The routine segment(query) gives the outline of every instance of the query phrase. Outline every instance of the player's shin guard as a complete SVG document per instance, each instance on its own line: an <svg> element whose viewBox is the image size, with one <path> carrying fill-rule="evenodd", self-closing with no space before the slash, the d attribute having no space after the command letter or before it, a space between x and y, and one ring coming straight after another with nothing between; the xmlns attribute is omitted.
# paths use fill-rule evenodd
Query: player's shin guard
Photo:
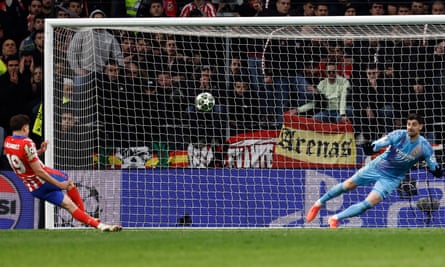
<svg viewBox="0 0 445 267"><path fill-rule="evenodd" d="M340 195L346 191L344 188L343 183L339 183L333 187L327 192L319 199L320 204L324 205L327 201Z"/></svg>
<svg viewBox="0 0 445 267"><path fill-rule="evenodd" d="M83 201L77 188L78 187L73 186L70 190L67 190L67 194L71 199L78 207L80 210L85 211L85 209Z"/></svg>
<svg viewBox="0 0 445 267"><path fill-rule="evenodd" d="M346 218L353 217L361 214L372 207L371 203L370 203L366 200L362 201L362 202L352 205L343 211L337 214L336 217L339 220Z"/></svg>
<svg viewBox="0 0 445 267"><path fill-rule="evenodd" d="M98 224L99 226L99 221L98 221L90 216L79 208L72 213L73 218L87 225L97 228Z"/></svg>

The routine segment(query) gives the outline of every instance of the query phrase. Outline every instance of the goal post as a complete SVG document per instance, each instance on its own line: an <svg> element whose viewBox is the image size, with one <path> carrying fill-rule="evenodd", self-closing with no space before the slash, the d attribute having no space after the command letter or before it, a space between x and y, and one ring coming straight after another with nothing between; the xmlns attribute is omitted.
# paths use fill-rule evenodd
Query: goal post
<svg viewBox="0 0 445 267"><path fill-rule="evenodd" d="M443 74L445 63L445 16L421 16L291 17L141 18L68 19L45 19L45 61L44 138L51 142L45 155L45 163L66 172L79 188L89 213L107 223L118 223L130 228L189 227L211 228L300 227L326 227L328 217L365 198L372 187L364 186L330 201L313 223L304 222L304 216L308 209L328 188L346 179L373 157L365 156L360 144L380 137L393 130L405 128L404 120L409 112L421 113L425 120L424 136L433 143L438 159L442 164L444 108L445 102ZM380 204L360 216L343 221L343 227L445 227L444 193L445 185L443 179L431 180L422 163L415 166L399 188ZM47 204L45 210L45 227L53 229L82 227L63 211ZM331 96L337 100L325 100L312 93L314 88L329 87L330 74L345 94ZM203 112L196 109L193 98L201 92L209 92L217 99L213 111ZM334 108L330 114L321 116L319 112L328 107Z"/></svg>

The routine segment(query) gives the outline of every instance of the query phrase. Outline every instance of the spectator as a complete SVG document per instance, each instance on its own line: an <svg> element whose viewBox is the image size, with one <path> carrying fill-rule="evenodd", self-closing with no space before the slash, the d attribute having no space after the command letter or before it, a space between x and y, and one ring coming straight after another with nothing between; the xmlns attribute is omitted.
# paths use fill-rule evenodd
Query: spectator
<svg viewBox="0 0 445 267"><path fill-rule="evenodd" d="M250 79L250 89L256 93L260 98L260 104L262 113L269 118L269 115L272 116L272 114L269 114L267 100L267 92L265 82L264 70L263 65L263 58L265 43L264 39L250 39L246 39L244 44L239 45L246 49L247 59L247 67ZM270 117L271 122L273 117Z"/></svg>
<svg viewBox="0 0 445 267"><path fill-rule="evenodd" d="M68 0L67 7L67 9L70 15L70 17L74 18L78 18L87 17L83 9L84 7L82 1L83 0ZM91 14L90 17L92 17Z"/></svg>
<svg viewBox="0 0 445 267"><path fill-rule="evenodd" d="M240 4L244 2L243 0L237 0L235 1L220 1L217 5L217 16L240 16L239 11Z"/></svg>
<svg viewBox="0 0 445 267"><path fill-rule="evenodd" d="M201 11L203 17L215 17L216 15L216 9L214 5L210 2L206 0L192 0L194 1L190 2L183 7L180 13L180 17L190 17L191 15L192 10L196 10L197 9Z"/></svg>
<svg viewBox="0 0 445 267"><path fill-rule="evenodd" d="M122 100L121 108L126 109L126 120L128 125L128 129L126 135L131 141L128 145L135 146L141 146L146 145L145 140L152 140L152 138L147 138L151 132L146 132L144 124L144 117L149 114L144 113L145 105L150 105L150 99L151 95L156 93L153 81L142 75L138 64L131 61L126 64L124 75L125 88L122 94L124 98Z"/></svg>
<svg viewBox="0 0 445 267"><path fill-rule="evenodd" d="M187 111L188 111L188 117L190 124L191 134L191 143L198 144L222 144L224 140L223 129L226 129L226 119L227 113L226 106L226 99L227 95L225 91L219 90L213 80L213 71L210 66L203 66L200 77L198 77L197 86L194 94L190 94L190 96L195 96L203 92L210 92L215 98L215 106L211 112L203 112L195 110L194 101L194 97L189 99Z"/></svg>
<svg viewBox="0 0 445 267"><path fill-rule="evenodd" d="M293 10L290 8L292 7L291 2L290 0L278 0L275 2L275 6L268 9L263 9L262 13L259 15L264 16L288 16L295 15Z"/></svg>
<svg viewBox="0 0 445 267"><path fill-rule="evenodd" d="M383 2L377 1L370 1L370 5L369 14L372 16L380 16L385 14L385 7Z"/></svg>
<svg viewBox="0 0 445 267"><path fill-rule="evenodd" d="M344 51L342 47L339 43L335 42L331 42L329 45L328 50L329 53L327 58L321 60L319 67L319 69L321 72L321 76L326 76L326 75L325 71L327 62L336 62L337 64L337 74L348 79L350 79L352 74L353 69L352 62L349 61L345 55Z"/></svg>
<svg viewBox="0 0 445 267"><path fill-rule="evenodd" d="M152 38L150 34L143 33L139 33L136 37L135 50L135 54L132 58L132 61L136 63L141 71L142 76L149 79L154 80L155 74L155 69L156 61L160 59L153 53Z"/></svg>
<svg viewBox="0 0 445 267"><path fill-rule="evenodd" d="M139 65L135 62L131 61L126 64L125 73L125 83L127 87L127 93L130 94L129 99L135 98L139 95L149 90L154 87L154 83L142 74L143 71L139 68Z"/></svg>
<svg viewBox="0 0 445 267"><path fill-rule="evenodd" d="M327 4L323 3L319 3L316 5L315 12L315 16L329 16L329 6Z"/></svg>
<svg viewBox="0 0 445 267"><path fill-rule="evenodd" d="M203 13L198 9L195 9L190 12L190 16L188 17L203 17ZM218 10L217 12L217 17L218 15Z"/></svg>
<svg viewBox="0 0 445 267"><path fill-rule="evenodd" d="M0 77L0 126L4 129L7 134L10 133L9 120L13 115L20 114L30 114L29 103L32 99L30 80L23 77L19 70L20 70L20 62L17 55L10 55L5 61L8 71L4 75Z"/></svg>
<svg viewBox="0 0 445 267"><path fill-rule="evenodd" d="M45 34L43 30L36 30L33 36L34 45L34 49L28 51L32 53L33 59L34 64L40 66L44 67L44 54L43 56L44 50L44 38Z"/></svg>
<svg viewBox="0 0 445 267"><path fill-rule="evenodd" d="M192 72L193 80L198 80L199 78L202 66L206 65L210 65L209 64L208 62L204 62L205 60L201 55L202 50L201 52L199 49L192 49L191 53L192 53L190 58L188 64L190 64L190 68ZM224 64L222 67L226 69L228 67Z"/></svg>
<svg viewBox="0 0 445 267"><path fill-rule="evenodd" d="M31 80L30 79L31 85L31 91L29 107L31 118L36 118L37 115L41 104L43 103L44 95L43 96L44 91L43 86L43 70L41 66L36 66L33 70Z"/></svg>
<svg viewBox="0 0 445 267"><path fill-rule="evenodd" d="M445 5L443 1L441 1L437 0L439 1L434 1L431 6L431 14L434 15L441 15L445 14Z"/></svg>
<svg viewBox="0 0 445 267"><path fill-rule="evenodd" d="M167 37L169 38L161 42L162 48L162 52L159 58L160 66L167 66L171 76L176 76L176 74L180 74L185 76L185 79L189 80L190 76L191 70L188 64L186 64L186 60L184 54L180 51L183 49L178 48L176 40L172 37Z"/></svg>
<svg viewBox="0 0 445 267"><path fill-rule="evenodd" d="M351 6L353 5L346 7L344 12L344 16L355 16L357 15L357 11L355 7L356 6Z"/></svg>
<svg viewBox="0 0 445 267"><path fill-rule="evenodd" d="M37 66L30 69L32 69L32 75L30 80L31 82L31 89L33 94L36 97L43 99L43 70L41 66Z"/></svg>
<svg viewBox="0 0 445 267"><path fill-rule="evenodd" d="M124 60L124 64L126 65L130 62L131 62L134 56L136 56L135 38L135 34L133 32L125 31L121 34L120 39L120 45L122 53Z"/></svg>
<svg viewBox="0 0 445 267"><path fill-rule="evenodd" d="M2 47L1 60L6 61L8 57L12 56L16 56L18 55L18 51L17 46L15 41L11 39L7 39L2 43Z"/></svg>
<svg viewBox="0 0 445 267"><path fill-rule="evenodd" d="M58 18L70 18L71 16L70 17L70 12L65 8L61 6L56 6L55 9L55 17Z"/></svg>
<svg viewBox="0 0 445 267"><path fill-rule="evenodd" d="M329 4L329 15L332 16L344 16L347 9L348 10L350 8L356 12L358 12L357 7L360 5L356 4L356 1L343 0L339 0L337 1L328 1L325 3Z"/></svg>
<svg viewBox="0 0 445 267"><path fill-rule="evenodd" d="M167 17L166 13L165 15L165 10L163 6L163 1L161 0L146 0L141 2L141 4L138 9L136 17Z"/></svg>
<svg viewBox="0 0 445 267"><path fill-rule="evenodd" d="M325 56L329 53L328 48L329 46L327 41L320 38L312 38L308 39L303 39L300 49L303 50L304 61L312 61L317 63L321 61L322 57L327 57ZM316 31L323 30L318 26L302 26L301 30L301 34L311 34L314 30Z"/></svg>
<svg viewBox="0 0 445 267"><path fill-rule="evenodd" d="M55 16L54 4L54 0L42 0L42 5L40 14L41 14L46 18L54 18Z"/></svg>
<svg viewBox="0 0 445 267"><path fill-rule="evenodd" d="M383 67L382 78L386 89L387 99L387 103L393 103L394 111L394 118L393 125L395 130L403 126L402 122L404 118L400 114L397 104L401 102L402 95L406 93L405 90L406 86L402 86L402 84L406 84L404 81L403 83L399 72L395 70L396 63L389 60L383 64L379 64Z"/></svg>
<svg viewBox="0 0 445 267"><path fill-rule="evenodd" d="M220 67L222 68L217 72L219 72L219 76L218 80L220 83L219 88L227 88L227 91L233 91L234 83L237 80L241 79L241 77L246 77L248 76L248 72L243 63L240 56L236 55L232 55L231 58L229 67L225 66Z"/></svg>
<svg viewBox="0 0 445 267"><path fill-rule="evenodd" d="M162 33L156 32L158 33L152 33L151 36L153 38L149 39L151 40L151 48L154 55L161 55L163 51L163 45L167 38L167 35Z"/></svg>
<svg viewBox="0 0 445 267"><path fill-rule="evenodd" d="M156 91L155 100L151 107L152 109L151 122L156 128L151 130L160 129L155 140L167 144L170 149L177 150L183 150L189 142L190 133L188 131L189 126L187 124L188 120L186 120L186 99L182 90L173 86L170 72L163 70L157 72L156 83Z"/></svg>
<svg viewBox="0 0 445 267"><path fill-rule="evenodd" d="M424 5L423 1L417 0L413 1L411 1L411 9L412 15L424 15Z"/></svg>
<svg viewBox="0 0 445 267"><path fill-rule="evenodd" d="M1 23L4 28L4 32L7 37L13 40L17 45L30 33L28 32L27 17L29 12L26 5L23 5L22 1L12 0L14 1L4 1L4 8L0 12L2 18ZM8 2L8 5L5 3Z"/></svg>
<svg viewBox="0 0 445 267"><path fill-rule="evenodd" d="M31 32L21 43L19 47L19 56L24 51L32 51L36 48L35 46L34 39L36 32L45 30L44 29L44 20L45 18L43 14L40 14L33 16L32 27L33 27Z"/></svg>
<svg viewBox="0 0 445 267"><path fill-rule="evenodd" d="M99 115L99 122L103 123L104 126L102 135L104 143L102 145L109 147L116 147L127 146L127 143L121 143L129 141L128 137L126 134L131 127L129 127L127 112L128 112L127 105L132 102L127 100L127 88L123 87L124 82L120 73L120 66L115 60L109 60L105 65L102 73L99 77L98 83Z"/></svg>
<svg viewBox="0 0 445 267"><path fill-rule="evenodd" d="M19 71L24 78L24 79L32 81L30 80L32 80L35 67L37 67L34 63L34 59L33 55L31 51L24 51L19 58L20 62L19 67Z"/></svg>
<svg viewBox="0 0 445 267"><path fill-rule="evenodd" d="M295 78L303 69L301 62L297 58L302 55L303 41L292 39L284 39L278 40L271 38L260 50L264 57L259 58L258 66L260 74L264 76L264 81L258 81L264 83L263 87L263 91L259 91L258 94L264 103L262 103L263 111L268 118L269 123L271 127L281 127L283 120L283 113L290 108L291 98L291 92L295 89L291 84L296 82L290 80ZM263 15L278 16L290 16L295 13L291 9L291 0L280 0L276 2L275 8L264 13Z"/></svg>
<svg viewBox="0 0 445 267"><path fill-rule="evenodd" d="M42 1L40 0L31 0L30 4L28 7L27 26L28 34L32 32L34 28L34 26L33 28L34 17L40 14L42 10Z"/></svg>
<svg viewBox="0 0 445 267"><path fill-rule="evenodd" d="M229 124L230 130L230 136L233 136L237 134L242 133L251 132L260 129L261 113L259 109L259 99L255 92L251 91L249 85L248 81L245 80L245 77L238 77L234 82L234 86L228 97Z"/></svg>
<svg viewBox="0 0 445 267"><path fill-rule="evenodd" d="M432 54L428 56L428 61L433 62L433 64L431 72L427 77L433 77L434 81L434 84L439 84L443 83L436 79L442 77L444 73L443 72L445 69L445 41L443 40L439 40L434 46L434 50Z"/></svg>
<svg viewBox="0 0 445 267"><path fill-rule="evenodd" d="M385 52L386 43L382 39L376 38L369 38L371 39L358 41L353 45L356 47L353 60L359 64L358 69L363 70L369 64L374 64L385 63L386 51Z"/></svg>
<svg viewBox="0 0 445 267"><path fill-rule="evenodd" d="M68 47L67 56L68 61L74 73L74 84L76 92L81 90L78 87L92 82L98 73L101 73L104 69L106 63L112 60L118 63L120 67L124 67L124 61L119 43L111 33L104 29L94 29L86 31L80 31L75 33ZM99 19L105 17L105 13L101 10L94 10L89 17Z"/></svg>
<svg viewBox="0 0 445 267"><path fill-rule="evenodd" d="M238 12L241 17L247 17L258 16L263 10L263 4L261 0L247 0L249 1L245 2L239 7Z"/></svg>
<svg viewBox="0 0 445 267"><path fill-rule="evenodd" d="M343 122L344 123L349 122L349 119L347 115L347 98L350 88L350 84L348 80L336 74L339 72L336 68L336 64L329 62L326 67L327 77L320 82L315 90L314 101L308 103L302 106L300 106L295 110L299 113L304 113L316 108L322 109L316 113L313 118L324 122L337 123ZM320 101L325 103L324 105L316 107L318 106Z"/></svg>
<svg viewBox="0 0 445 267"><path fill-rule="evenodd" d="M380 77L381 74L376 64L370 64L366 67L365 78L360 78L355 80L351 97L354 101L352 102L353 110L353 122L356 129L356 133L362 133L365 140L373 140L392 129L393 125L393 106L390 104L392 99L388 98L388 88L385 87L385 82Z"/></svg>
<svg viewBox="0 0 445 267"><path fill-rule="evenodd" d="M303 75L308 84L308 86L312 86L309 91L313 92L313 86L318 84L320 81L322 77L323 76L320 76L319 64L317 62L311 61L307 61L306 63L305 61Z"/></svg>
<svg viewBox="0 0 445 267"><path fill-rule="evenodd" d="M318 64L309 61L304 64L304 69L301 73L297 73L295 77L289 77L289 85L290 89L289 94L289 107L296 107L304 105L313 100L313 93L315 89L314 85L318 84L320 81L320 73L318 70Z"/></svg>
<svg viewBox="0 0 445 267"><path fill-rule="evenodd" d="M94 145L91 141L93 137L91 135L92 130L81 124L77 116L76 108L66 104L59 113L56 113L57 123L55 123L57 130L55 131L56 135L54 138L54 163L56 167L65 170L84 169L87 167L91 168L93 161Z"/></svg>
<svg viewBox="0 0 445 267"><path fill-rule="evenodd" d="M426 55L427 53L425 48L422 44L422 40L417 40L406 38L401 40L394 49L391 54L391 58L394 63L394 67L396 72L397 77L399 77L404 85L408 86L409 80L408 78L413 77L422 77L425 75L424 71L429 68L429 63L426 57L420 58L419 55Z"/></svg>
<svg viewBox="0 0 445 267"><path fill-rule="evenodd" d="M433 106L435 107L435 111L434 122L438 124L435 126L436 137L441 143L445 142L445 130L443 124L445 121L445 91L442 89L445 84L445 41L441 39L434 45L434 49L432 53L428 55L428 61L433 63L430 71L426 72L425 77L431 77L432 90L433 100Z"/></svg>
<svg viewBox="0 0 445 267"><path fill-rule="evenodd" d="M297 15L300 16L314 16L315 14L315 6L314 1L303 1L301 10L297 11Z"/></svg>
<svg viewBox="0 0 445 267"><path fill-rule="evenodd" d="M178 13L178 6L176 0L167 0L163 2L163 9L165 10L165 14L169 17L177 17Z"/></svg>
<svg viewBox="0 0 445 267"><path fill-rule="evenodd" d="M389 2L388 4L387 2L386 10L386 14L389 15L397 15L398 10L398 6L396 2Z"/></svg>
<svg viewBox="0 0 445 267"><path fill-rule="evenodd" d="M400 3L398 6L398 10L397 14L400 15L411 15L411 9L409 5L408 4Z"/></svg>

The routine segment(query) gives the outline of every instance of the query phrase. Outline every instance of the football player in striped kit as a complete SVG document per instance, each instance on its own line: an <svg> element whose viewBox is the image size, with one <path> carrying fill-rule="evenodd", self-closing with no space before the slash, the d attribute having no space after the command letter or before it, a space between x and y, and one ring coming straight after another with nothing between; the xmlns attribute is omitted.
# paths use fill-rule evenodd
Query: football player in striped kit
<svg viewBox="0 0 445 267"><path fill-rule="evenodd" d="M19 114L10 118L10 125L13 135L5 137L4 150L10 165L16 174L23 182L33 196L51 203L65 209L78 221L105 232L114 232L122 230L121 225L110 225L100 222L100 220L92 217L85 212L84 204L79 192L74 184L65 173L51 168L42 163L38 157L46 150L48 143L44 141L38 151L35 144L28 136L30 129L30 120L27 115ZM63 191L66 190L66 195Z"/></svg>

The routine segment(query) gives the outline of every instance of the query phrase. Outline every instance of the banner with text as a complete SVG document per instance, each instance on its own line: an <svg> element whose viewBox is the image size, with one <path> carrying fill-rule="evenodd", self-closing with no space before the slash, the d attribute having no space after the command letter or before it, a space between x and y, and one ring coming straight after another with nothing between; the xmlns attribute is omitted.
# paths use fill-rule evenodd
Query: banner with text
<svg viewBox="0 0 445 267"><path fill-rule="evenodd" d="M34 199L20 179L13 171L0 171L0 229L34 229L38 228L38 224L39 200Z"/></svg>
<svg viewBox="0 0 445 267"><path fill-rule="evenodd" d="M353 128L351 124L347 123L341 123L337 124L329 123L325 123L309 118L293 115L288 112L284 114L284 123L276 144L275 150L273 167L278 168L341 168L356 167L357 161L357 154Z"/></svg>
<svg viewBox="0 0 445 267"><path fill-rule="evenodd" d="M235 169L209 168L180 169L122 170L121 208L116 207L115 213L119 213L123 227L263 227L328 227L327 221L330 216L343 210L351 205L362 201L371 190L369 186L359 187L332 200L322 209L316 219L310 223L305 221L305 214L312 204L324 194L326 190L353 174L357 169L263 169L251 168ZM371 228L394 227L445 227L445 183L443 178L428 182L427 172L420 170L411 172L411 176L416 182L416 192L410 196L400 194L396 190L383 202L359 216L342 221L341 227L358 227ZM435 199L437 206L433 211L427 208L429 198ZM113 213L112 209L106 213Z"/></svg>
<svg viewBox="0 0 445 267"><path fill-rule="evenodd" d="M228 139L229 147L227 151L227 156L226 167L233 168L273 168L273 155L277 139L279 135L279 131L275 130L263 130L265 131L251 132L234 136Z"/></svg>

